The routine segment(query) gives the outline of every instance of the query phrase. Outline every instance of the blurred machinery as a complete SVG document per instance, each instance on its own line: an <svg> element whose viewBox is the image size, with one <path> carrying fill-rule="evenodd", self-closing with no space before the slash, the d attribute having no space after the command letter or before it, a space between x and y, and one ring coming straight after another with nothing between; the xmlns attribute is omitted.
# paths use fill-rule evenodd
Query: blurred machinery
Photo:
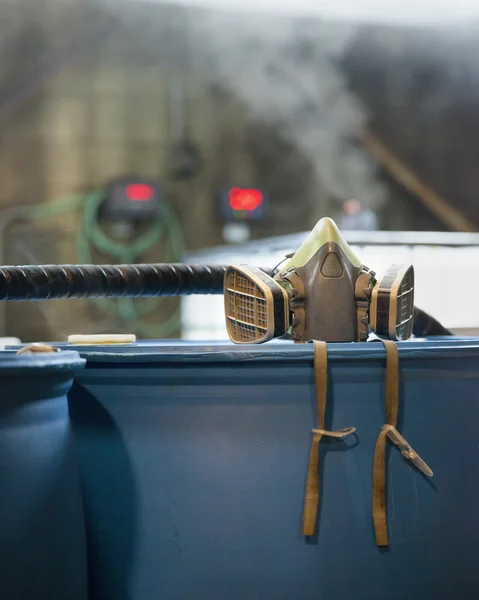
<svg viewBox="0 0 479 600"><path fill-rule="evenodd" d="M0 264L5 264L4 253L4 232L9 225L16 222L34 222L73 212L81 212L81 221L76 235L77 263L94 264L98 261L128 264L137 262L152 252L160 254L166 262L177 262L184 253L183 235L178 220L168 204L160 184L155 180L131 177L122 177L109 182L104 189L77 196L31 206L16 207L0 213ZM181 325L179 304L167 319L152 323L145 319L160 308L162 299L157 297L138 300L134 298L91 299L100 311L130 331L144 337L168 337L179 331ZM6 335L5 306L1 305L0 312L0 335Z"/></svg>
<svg viewBox="0 0 479 600"><path fill-rule="evenodd" d="M250 239L250 224L254 222L259 222L267 217L268 211L268 198L264 191L256 188L240 187L222 188L219 194L219 209L218 213L223 226L223 237L226 242L231 243L240 243L245 242Z"/></svg>

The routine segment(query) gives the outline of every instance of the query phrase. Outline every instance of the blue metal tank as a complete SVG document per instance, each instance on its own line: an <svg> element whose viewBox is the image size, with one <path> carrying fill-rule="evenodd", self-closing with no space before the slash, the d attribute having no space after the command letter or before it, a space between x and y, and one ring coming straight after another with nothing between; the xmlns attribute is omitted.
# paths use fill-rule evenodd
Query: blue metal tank
<svg viewBox="0 0 479 600"><path fill-rule="evenodd" d="M2 351L0 357L0 599L8 600L87 600L88 589L84 519L80 485L71 425L68 412L67 393L73 382L74 371L83 367L85 362L75 351L17 356L14 352Z"/></svg>
<svg viewBox="0 0 479 600"><path fill-rule="evenodd" d="M71 415L77 439L86 514L92 600L350 600L476 599L479 595L477 560L479 553L479 339L461 338L411 341L398 344L400 357L400 409L398 429L435 471L431 480L409 465L393 446L388 451L388 506L389 548L381 550L375 544L371 512L372 462L375 441L385 421L384 402L385 351L381 344L329 344L329 391L326 424L332 430L355 425L357 434L342 441L327 439L321 447L321 505L317 537L305 539L300 532L311 430L316 426L313 346L277 342L258 347L211 344L140 343L132 346L76 348L88 359L69 395Z"/></svg>

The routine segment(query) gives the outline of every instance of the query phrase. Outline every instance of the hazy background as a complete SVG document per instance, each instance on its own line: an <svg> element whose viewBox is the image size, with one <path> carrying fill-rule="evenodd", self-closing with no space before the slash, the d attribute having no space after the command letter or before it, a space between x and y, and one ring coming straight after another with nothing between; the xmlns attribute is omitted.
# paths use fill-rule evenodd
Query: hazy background
<svg viewBox="0 0 479 600"><path fill-rule="evenodd" d="M219 205L220 191L237 186L263 189L270 203L267 218L248 227L251 239L306 231L323 215L339 218L341 203L350 198L359 198L363 208L373 210L381 230L475 231L479 226L479 109L479 9L474 2L290 2L236 2L196 0L169 3L144 1L4 0L0 3L0 263L78 263L78 234L83 220L81 201L74 210L15 216L26 205L42 207L52 202L67 203L103 188L113 178L125 175L153 178L162 184L164 199L178 219L183 245L189 252L226 243ZM0 335L14 334L26 339L62 338L69 333L131 329L133 324L91 302L76 301L2 306ZM166 251L168 236L179 236L167 227L164 239L134 260L159 262L181 258ZM146 314L146 323L161 321L175 312L177 301L167 299ZM91 260L118 263L117 258L92 245ZM118 238L125 245L143 233L142 227ZM119 232L103 222L103 229L114 241ZM165 335L177 333L173 325Z"/></svg>

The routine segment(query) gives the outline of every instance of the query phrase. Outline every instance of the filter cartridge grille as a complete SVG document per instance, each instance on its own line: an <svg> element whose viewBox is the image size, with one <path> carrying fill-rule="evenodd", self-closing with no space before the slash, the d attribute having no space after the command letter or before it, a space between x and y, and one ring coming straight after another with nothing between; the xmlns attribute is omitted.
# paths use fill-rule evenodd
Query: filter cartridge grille
<svg viewBox="0 0 479 600"><path fill-rule="evenodd" d="M267 299L265 294L257 284L236 269L229 269L226 274L225 287L225 298L226 320L228 333L235 342L251 343L261 341L268 335Z"/></svg>
<svg viewBox="0 0 479 600"><path fill-rule="evenodd" d="M396 324L395 328L396 334L396 339L401 340L408 339L412 336L414 305L414 273L412 268L409 268L406 272L399 286L396 301Z"/></svg>
<svg viewBox="0 0 479 600"><path fill-rule="evenodd" d="M288 296L284 288L260 269L255 267L244 268L231 266L227 268L225 275L224 290L226 326L230 339L236 343L259 343L284 335L289 325L289 319Z"/></svg>
<svg viewBox="0 0 479 600"><path fill-rule="evenodd" d="M405 340L411 338L413 327L414 303L414 270L412 266L392 265L382 279L373 289L371 312L371 321L372 329L378 334L394 340Z"/></svg>

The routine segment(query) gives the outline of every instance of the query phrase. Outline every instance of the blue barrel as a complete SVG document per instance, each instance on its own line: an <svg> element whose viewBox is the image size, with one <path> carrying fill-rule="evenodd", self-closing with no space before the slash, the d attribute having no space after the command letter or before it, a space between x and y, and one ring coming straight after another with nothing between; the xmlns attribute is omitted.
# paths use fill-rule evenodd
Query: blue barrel
<svg viewBox="0 0 479 600"><path fill-rule="evenodd" d="M15 352L1 351L0 357L0 599L5 600L82 600L88 599L85 532L82 498L71 424L68 412L67 393L72 385L74 371L84 366L85 361L74 351L16 356Z"/></svg>
<svg viewBox="0 0 479 600"><path fill-rule="evenodd" d="M380 550L375 543L371 511L373 446L385 420L384 396L385 352L381 344L329 344L327 428L334 430L354 425L357 434L342 441L324 439L321 443L321 502L318 535L307 539L300 534L311 430L316 426L315 389L312 346L277 343L255 346L148 343L118 348L79 348L88 365L79 374L69 396L81 467L91 572L91 600L344 600L406 600L471 600L478 597L479 515L479 339L420 340L400 343L400 397L399 430L435 472L431 480L409 465L394 447L388 449L388 510L389 548Z"/></svg>

